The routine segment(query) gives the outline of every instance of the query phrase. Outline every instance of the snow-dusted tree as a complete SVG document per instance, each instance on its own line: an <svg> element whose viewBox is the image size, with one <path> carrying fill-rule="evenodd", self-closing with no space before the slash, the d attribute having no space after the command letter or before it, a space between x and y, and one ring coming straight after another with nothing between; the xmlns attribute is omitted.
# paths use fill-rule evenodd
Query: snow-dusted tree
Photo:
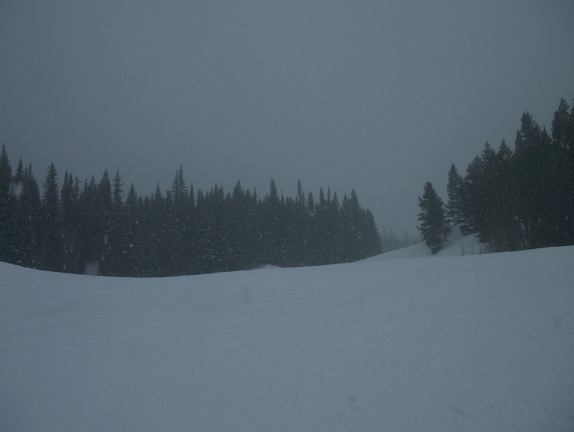
<svg viewBox="0 0 574 432"><path fill-rule="evenodd" d="M450 232L450 227L446 217L444 204L442 200L436 192L431 182L427 182L424 186L424 192L422 197L419 197L419 206L421 210L419 214L419 219L421 226L417 228L422 232L424 241L434 255L443 248Z"/></svg>

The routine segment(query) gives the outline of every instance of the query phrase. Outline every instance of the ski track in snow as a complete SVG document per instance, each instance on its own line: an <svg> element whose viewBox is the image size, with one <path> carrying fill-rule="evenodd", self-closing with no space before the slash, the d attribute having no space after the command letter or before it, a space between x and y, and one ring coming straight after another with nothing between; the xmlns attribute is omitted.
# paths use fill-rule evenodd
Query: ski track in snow
<svg viewBox="0 0 574 432"><path fill-rule="evenodd" d="M454 256L461 245L454 245L437 256L427 257L419 246L350 264L294 269L273 269L160 279L125 279L45 273L0 263L0 430L5 431L257 431L377 431L381 430L468 431L501 430L509 431L574 430L574 276L571 269L574 258L574 247L488 255Z"/></svg>

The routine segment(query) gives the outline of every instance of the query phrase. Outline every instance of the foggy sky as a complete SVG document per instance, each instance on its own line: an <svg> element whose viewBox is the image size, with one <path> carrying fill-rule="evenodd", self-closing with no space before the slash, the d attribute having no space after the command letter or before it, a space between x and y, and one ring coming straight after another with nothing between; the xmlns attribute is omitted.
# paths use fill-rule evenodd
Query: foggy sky
<svg viewBox="0 0 574 432"><path fill-rule="evenodd" d="M126 193L132 181L141 196L152 193L158 180L163 192L170 187L177 168L182 164L186 182L207 191L217 181L229 193L238 179L247 188L264 197L272 177L286 196L295 196L297 180L317 197L320 186L338 192L339 197L355 188L362 206L372 209L378 226L416 234L418 203L425 181L431 181L445 200L447 173L452 162L462 172L487 141L497 148L503 138L512 148L522 112L527 111L550 130L552 115L562 97L572 103L574 88L574 2L568 0L530 1L277 1L184 1L102 0L89 2L6 0L0 4L0 145L5 144L14 168L19 158L33 164L35 176L41 186L49 163L53 161L62 177L66 169L82 179L94 176L98 182L106 168L112 177L120 167Z"/></svg>

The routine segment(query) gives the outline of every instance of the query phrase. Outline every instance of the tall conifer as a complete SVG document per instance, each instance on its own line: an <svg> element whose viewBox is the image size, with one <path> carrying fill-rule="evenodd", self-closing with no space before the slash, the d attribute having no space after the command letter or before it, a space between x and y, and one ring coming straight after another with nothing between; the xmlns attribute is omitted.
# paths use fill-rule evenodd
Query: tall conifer
<svg viewBox="0 0 574 432"><path fill-rule="evenodd" d="M449 224L446 218L444 204L442 200L436 192L431 182L427 182L424 186L424 193L419 199L419 206L421 210L419 214L419 220L422 224L418 228L422 233L426 245L430 248L432 253L435 254L443 248L450 232Z"/></svg>

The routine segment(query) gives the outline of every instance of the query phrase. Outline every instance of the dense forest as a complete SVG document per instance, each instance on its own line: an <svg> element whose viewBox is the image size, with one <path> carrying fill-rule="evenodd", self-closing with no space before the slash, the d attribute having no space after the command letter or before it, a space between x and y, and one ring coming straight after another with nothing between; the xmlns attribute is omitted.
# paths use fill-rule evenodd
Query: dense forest
<svg viewBox="0 0 574 432"><path fill-rule="evenodd" d="M218 183L210 191L194 190L193 185L185 185L182 166L176 172L171 188L163 194L159 187L149 196L138 196L133 183L125 193L119 169L112 179L106 169L98 183L94 178L82 181L65 171L61 185L55 165L49 165L41 191L29 165L25 167L22 161L13 170L4 145L0 158L0 261L51 271L137 277L171 276L257 268L263 265L291 266L306 266L355 261L382 252L381 240L371 211L362 209L354 190L340 202L336 193L320 191L317 201L311 192L305 194L299 181L296 198L280 196L272 179L266 195L261 200L254 191L245 190L239 181L228 194Z"/></svg>
<svg viewBox="0 0 574 432"><path fill-rule="evenodd" d="M423 196L419 198L421 229L424 239L434 253L440 249L448 237L451 228L458 227L466 234L476 234L491 252L509 251L574 244L574 111L563 98L553 116L551 133L540 127L529 112L522 114L520 128L517 132L514 151L503 140L497 150L486 143L481 153L469 163L464 176L460 175L454 164L449 169L447 187L448 200L445 206L430 182L426 184Z"/></svg>

